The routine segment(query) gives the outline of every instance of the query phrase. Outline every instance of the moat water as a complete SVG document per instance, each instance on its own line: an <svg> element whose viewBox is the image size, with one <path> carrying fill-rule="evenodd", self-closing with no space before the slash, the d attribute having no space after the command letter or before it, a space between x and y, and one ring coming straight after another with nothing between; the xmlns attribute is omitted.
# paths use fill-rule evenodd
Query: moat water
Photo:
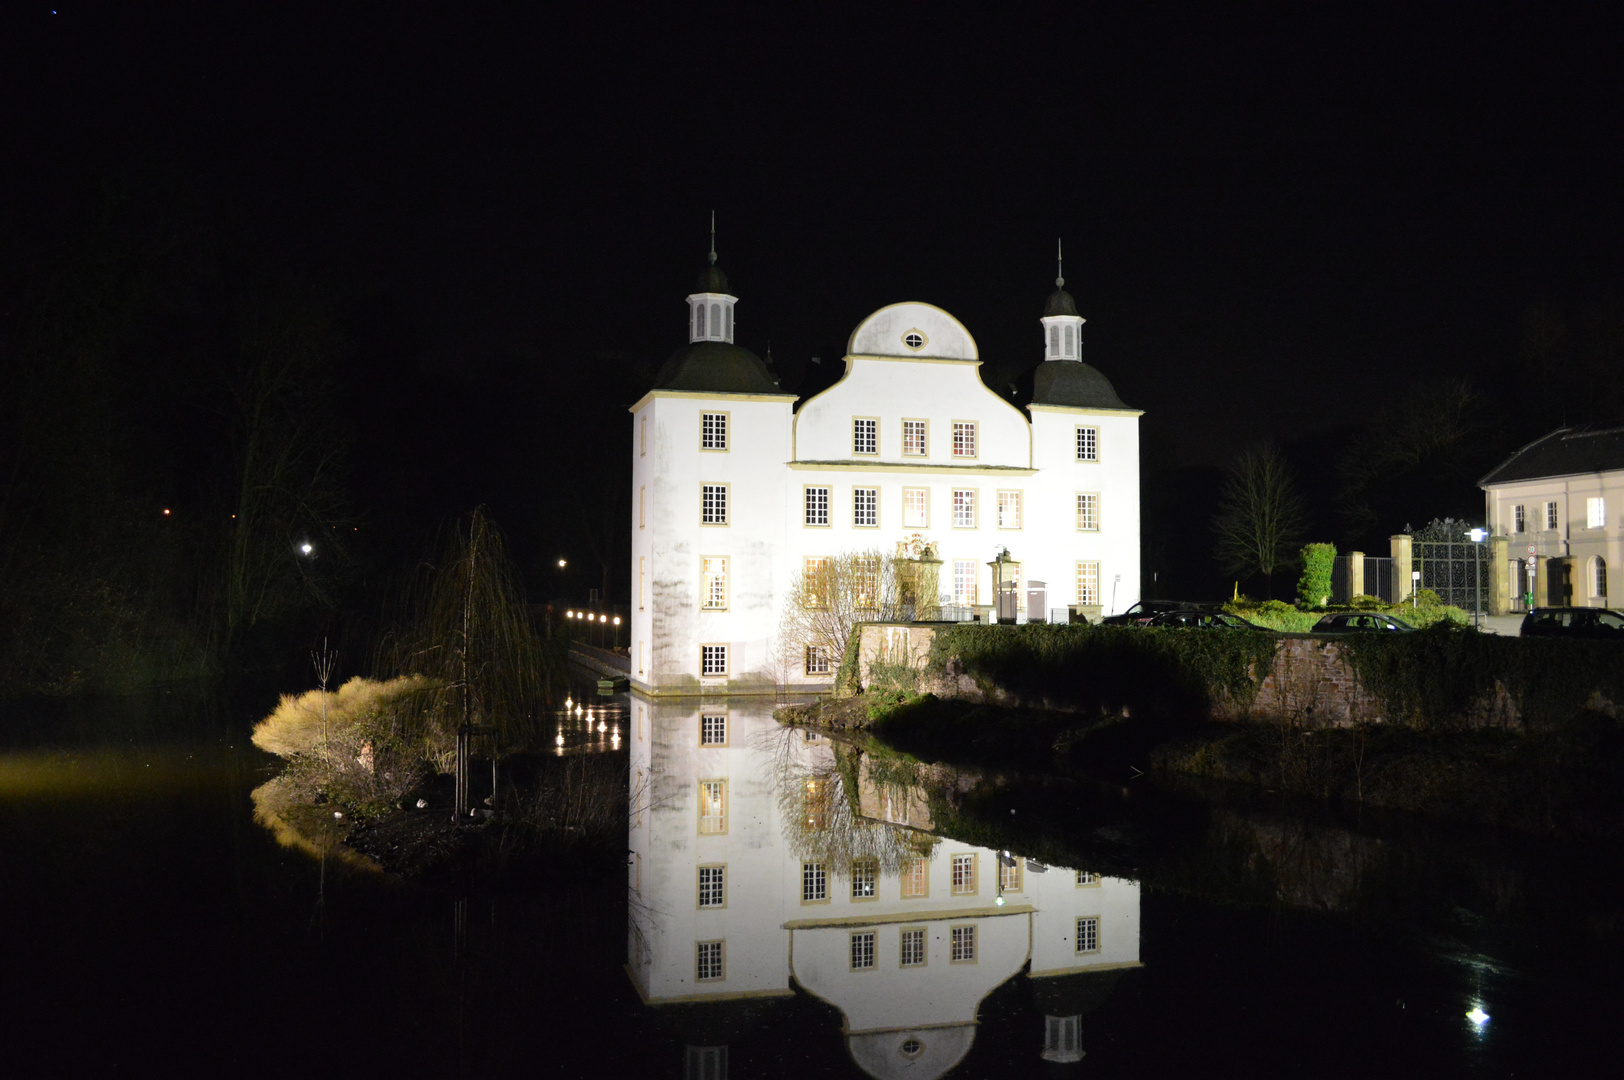
<svg viewBox="0 0 1624 1080"><path fill-rule="evenodd" d="M1353 820L1257 797L1167 789L1150 778L947 769L916 786L846 748L775 724L765 701L600 699L584 689L581 704L554 718L566 750L625 755L629 777L626 879L559 869L551 883L467 896L420 888L282 846L254 820L249 794L279 767L246 738L271 701L209 706L176 699L6 712L0 758L0 984L4 1075L776 1077L791 1076L1617 1076L1624 1044L1624 894L1619 850L1565 847L1405 819Z"/></svg>

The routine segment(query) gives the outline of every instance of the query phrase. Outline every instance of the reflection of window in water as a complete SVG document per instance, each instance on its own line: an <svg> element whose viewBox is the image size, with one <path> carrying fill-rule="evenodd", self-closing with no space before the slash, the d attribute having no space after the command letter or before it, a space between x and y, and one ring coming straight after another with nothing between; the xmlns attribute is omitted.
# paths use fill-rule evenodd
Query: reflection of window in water
<svg viewBox="0 0 1624 1080"><path fill-rule="evenodd" d="M827 876L825 864L817 862L804 862L802 872L802 903L823 903L829 899L827 887Z"/></svg>
<svg viewBox="0 0 1624 1080"><path fill-rule="evenodd" d="M971 924L951 927L951 961L955 963L973 962L976 958L976 927Z"/></svg>
<svg viewBox="0 0 1624 1080"><path fill-rule="evenodd" d="M851 870L851 896L853 900L875 899L878 873L878 862L873 859L858 859L853 862Z"/></svg>
<svg viewBox="0 0 1624 1080"><path fill-rule="evenodd" d="M725 1045L701 1047L691 1046L686 1047L686 1055L684 1080L727 1080L728 1071L728 1047Z"/></svg>
<svg viewBox="0 0 1624 1080"><path fill-rule="evenodd" d="M925 966L927 962L926 953L924 928L910 928L901 930L900 957L900 967Z"/></svg>
<svg viewBox="0 0 1624 1080"><path fill-rule="evenodd" d="M805 823L808 829L820 830L827 829L831 795L831 784L828 780L822 781L810 779L805 782L803 802Z"/></svg>
<svg viewBox="0 0 1624 1080"><path fill-rule="evenodd" d="M924 1051L924 1045L918 1038L910 1036L899 1045L899 1053L905 1058L911 1060L915 1059Z"/></svg>
<svg viewBox="0 0 1624 1080"><path fill-rule="evenodd" d="M852 970L873 970L876 965L875 949L876 935L875 931L852 932L850 939L850 965Z"/></svg>
<svg viewBox="0 0 1624 1080"><path fill-rule="evenodd" d="M698 907L703 908L718 908L725 907L725 863L724 865L704 866L698 868Z"/></svg>
<svg viewBox="0 0 1624 1080"><path fill-rule="evenodd" d="M724 834L727 830L726 805L726 780L703 780L699 782L700 794L700 811L699 832L703 835Z"/></svg>
<svg viewBox="0 0 1624 1080"><path fill-rule="evenodd" d="M1043 1059L1063 1063L1079 1061L1083 1055L1080 1046L1080 1016L1074 1015L1065 1017L1047 1016Z"/></svg>
<svg viewBox="0 0 1624 1080"><path fill-rule="evenodd" d="M951 893L955 895L972 895L977 892L976 871L977 856L973 854L960 854L953 857L952 864Z"/></svg>
<svg viewBox="0 0 1624 1080"><path fill-rule="evenodd" d="M1075 951L1079 954L1099 952L1099 917L1095 916L1077 917L1076 924Z"/></svg>
<svg viewBox="0 0 1624 1080"><path fill-rule="evenodd" d="M1076 887L1084 887L1099 886L1101 878L1099 874L1081 870L1076 871Z"/></svg>
<svg viewBox="0 0 1624 1080"><path fill-rule="evenodd" d="M1022 864L1020 858L1011 858L1007 863L1000 859L1000 889L1004 892L1018 893L1022 891Z"/></svg>
<svg viewBox="0 0 1624 1080"><path fill-rule="evenodd" d="M901 878L901 894L903 899L929 897L928 860L922 857L913 859L904 865Z"/></svg>
<svg viewBox="0 0 1624 1080"><path fill-rule="evenodd" d="M722 746L727 744L727 715L706 715L701 716L701 734L700 743L704 746Z"/></svg>

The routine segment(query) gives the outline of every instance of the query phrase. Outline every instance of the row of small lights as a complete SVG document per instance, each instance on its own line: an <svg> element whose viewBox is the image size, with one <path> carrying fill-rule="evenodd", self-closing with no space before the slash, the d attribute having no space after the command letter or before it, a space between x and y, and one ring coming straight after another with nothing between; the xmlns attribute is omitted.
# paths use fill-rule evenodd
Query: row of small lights
<svg viewBox="0 0 1624 1080"><path fill-rule="evenodd" d="M585 729L590 733L594 728L591 710L567 697L563 711L567 718L572 712L578 717L584 716ZM619 749L620 737L618 722L611 731L606 721L599 719L596 728L599 735L609 731L612 749ZM561 724L555 737L555 745L561 749L566 742Z"/></svg>
<svg viewBox="0 0 1624 1080"><path fill-rule="evenodd" d="M612 617L605 615L570 610L566 612L566 618L584 620L588 622L611 623L615 626L621 625L621 618L617 616Z"/></svg>

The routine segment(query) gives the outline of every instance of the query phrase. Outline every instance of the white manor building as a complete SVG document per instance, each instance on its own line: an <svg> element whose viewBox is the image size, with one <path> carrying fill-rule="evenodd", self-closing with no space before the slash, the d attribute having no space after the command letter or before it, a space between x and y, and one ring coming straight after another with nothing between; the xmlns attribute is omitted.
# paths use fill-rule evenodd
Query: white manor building
<svg viewBox="0 0 1624 1080"><path fill-rule="evenodd" d="M927 303L886 305L863 320L850 336L843 375L836 384L798 405L758 356L734 342L736 303L713 254L688 305L689 344L671 356L633 412L631 684L650 694L735 693L827 685L837 659L814 654L786 661L776 643L782 603L811 561L850 552L889 551L915 536L934 545L942 603L985 620L994 617L992 561L1006 548L1017 583L998 614L1024 621L1118 613L1140 598L1139 411L1123 404L1104 375L1081 359L1081 316L1059 277L1041 318L1044 355L1023 411L982 384L977 342L955 317Z"/></svg>

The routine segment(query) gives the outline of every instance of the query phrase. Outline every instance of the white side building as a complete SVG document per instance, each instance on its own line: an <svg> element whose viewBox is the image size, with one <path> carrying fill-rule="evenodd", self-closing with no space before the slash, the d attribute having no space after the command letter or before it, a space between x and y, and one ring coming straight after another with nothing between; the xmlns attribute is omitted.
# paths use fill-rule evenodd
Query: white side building
<svg viewBox="0 0 1624 1080"><path fill-rule="evenodd" d="M939 585L944 603L978 616L1044 620L1073 610L1090 619L1123 610L1140 598L1139 411L1123 404L1103 374L1081 360L1081 317L1059 278L1042 316L1044 354L1024 412L985 388L976 340L954 316L925 302L892 303L864 319L850 336L842 379L797 407L761 359L733 341L737 303L714 260L688 301L690 342L663 366L653 388L633 408L631 682L650 694L740 693L828 683L828 658L780 657L775 640L783 599L811 560L870 549L888 553L913 536L932 543L941 561ZM991 561L1006 549L1019 584L995 615Z"/></svg>

